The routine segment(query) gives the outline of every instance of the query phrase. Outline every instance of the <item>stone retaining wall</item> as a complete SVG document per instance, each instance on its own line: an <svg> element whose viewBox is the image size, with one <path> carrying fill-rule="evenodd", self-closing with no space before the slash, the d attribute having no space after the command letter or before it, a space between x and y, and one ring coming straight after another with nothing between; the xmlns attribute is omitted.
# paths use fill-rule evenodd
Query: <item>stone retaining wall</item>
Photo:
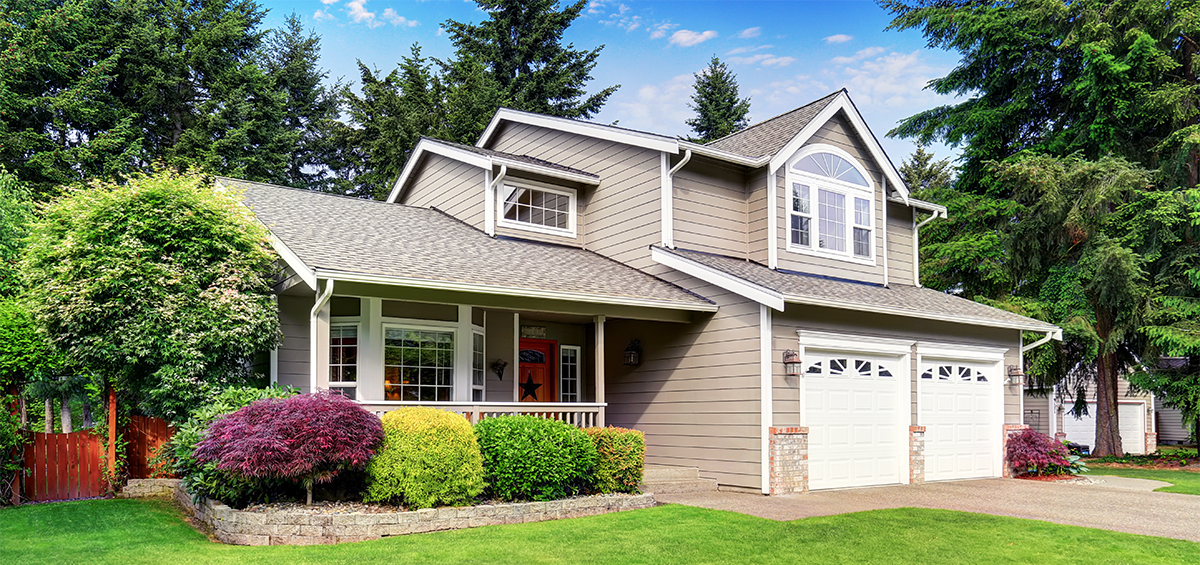
<svg viewBox="0 0 1200 565"><path fill-rule="evenodd" d="M158 480L172 482L171 495L186 511L211 529L214 537L225 543L237 545L312 545L371 540L390 536L493 525L522 523L588 516L656 506L653 494L627 495L601 495L555 501L500 504L465 507L451 507L402 512L315 515L289 512L260 513L235 510L219 502L208 499L196 505L178 480ZM148 487L138 483L130 492L129 497L136 497L141 492L151 492Z"/></svg>
<svg viewBox="0 0 1200 565"><path fill-rule="evenodd" d="M127 483L116 496L120 498L173 497L175 490L181 482L177 479L130 479Z"/></svg>

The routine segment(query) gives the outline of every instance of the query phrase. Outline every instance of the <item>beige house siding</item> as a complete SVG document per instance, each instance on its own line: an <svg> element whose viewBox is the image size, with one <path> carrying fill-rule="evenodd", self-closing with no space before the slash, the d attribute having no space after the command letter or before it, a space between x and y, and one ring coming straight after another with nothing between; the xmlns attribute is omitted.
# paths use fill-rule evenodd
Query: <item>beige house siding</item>
<svg viewBox="0 0 1200 565"><path fill-rule="evenodd" d="M427 153L414 172L410 185L401 202L411 206L436 208L477 228L482 229L484 220L484 185L485 173L483 169L432 153Z"/></svg>
<svg viewBox="0 0 1200 565"><path fill-rule="evenodd" d="M764 167L752 171L749 175L747 205L747 255L750 260L765 265L769 264L768 243L768 214L766 206L768 200L767 189L768 168Z"/></svg>
<svg viewBox="0 0 1200 565"><path fill-rule="evenodd" d="M915 285L913 263L914 259L912 209L901 204L888 202L887 232L888 264L888 274L889 284L896 284Z"/></svg>
<svg viewBox="0 0 1200 565"><path fill-rule="evenodd" d="M698 315L693 323L684 325L613 320L606 324L606 377L607 422L612 425L639 429L646 433L648 464L698 467L702 477L715 479L721 484L757 489L761 487L759 353L758 304L674 272L669 278L717 302L721 308L716 314ZM631 339L641 340L644 358L638 368L622 365L622 351Z"/></svg>
<svg viewBox="0 0 1200 565"><path fill-rule="evenodd" d="M278 351L278 362L277 383L282 386L298 387L303 393L310 392L310 375L309 371L310 361L309 343L310 321L309 317L314 301L314 297L279 295L278 300L280 323L283 339Z"/></svg>
<svg viewBox="0 0 1200 565"><path fill-rule="evenodd" d="M740 258L747 257L747 202L744 176L741 171L718 166L710 162L695 159L673 176L673 210L674 214L673 235L675 245L682 248Z"/></svg>
<svg viewBox="0 0 1200 565"><path fill-rule="evenodd" d="M1183 424L1182 414L1178 409L1165 407L1161 399L1156 398L1155 405L1158 439L1159 444L1169 443L1174 444L1187 442L1190 434Z"/></svg>
<svg viewBox="0 0 1200 565"><path fill-rule="evenodd" d="M661 153L610 141L529 125L511 123L502 128L491 140L490 148L514 154L530 156L596 174L602 179L600 185L580 192L579 201L583 211L580 218L587 228L583 235L584 247L636 268L645 268L652 264L647 246L661 241Z"/></svg>

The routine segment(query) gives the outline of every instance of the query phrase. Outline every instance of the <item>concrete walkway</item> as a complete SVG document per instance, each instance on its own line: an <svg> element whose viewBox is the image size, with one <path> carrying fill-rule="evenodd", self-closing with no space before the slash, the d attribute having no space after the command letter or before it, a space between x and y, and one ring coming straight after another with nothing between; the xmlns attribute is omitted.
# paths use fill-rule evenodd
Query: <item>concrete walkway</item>
<svg viewBox="0 0 1200 565"><path fill-rule="evenodd" d="M1119 481L1084 484L1054 483L1007 479L985 479L830 491L774 497L730 492L715 492L688 494L656 495L657 501L737 512L775 520L794 520L810 517L889 508L912 507L954 510L1047 521L1057 523L1200 542L1200 496L1139 490L1130 487L1137 484ZM1099 481L1111 481L1117 477L1095 477ZM1143 489L1148 485L1136 485Z"/></svg>

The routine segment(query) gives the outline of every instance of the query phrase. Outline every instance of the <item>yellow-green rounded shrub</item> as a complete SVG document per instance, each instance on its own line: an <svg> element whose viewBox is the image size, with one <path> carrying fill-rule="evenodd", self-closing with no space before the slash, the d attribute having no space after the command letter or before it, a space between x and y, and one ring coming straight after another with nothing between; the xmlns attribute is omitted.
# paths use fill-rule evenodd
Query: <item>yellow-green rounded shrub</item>
<svg viewBox="0 0 1200 565"><path fill-rule="evenodd" d="M485 488L481 454L472 426L463 416L447 411L425 407L409 407L389 412L382 417L385 438L381 449L367 467L368 490L363 500L369 502L384 502L402 504L412 508L429 508L448 505L462 505L472 502Z"/></svg>

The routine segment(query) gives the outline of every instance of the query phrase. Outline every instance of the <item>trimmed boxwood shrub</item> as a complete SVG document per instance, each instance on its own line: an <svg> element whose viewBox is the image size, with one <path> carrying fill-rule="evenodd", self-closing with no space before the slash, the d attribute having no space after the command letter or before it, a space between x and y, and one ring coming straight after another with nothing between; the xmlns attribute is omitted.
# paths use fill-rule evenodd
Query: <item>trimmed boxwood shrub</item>
<svg viewBox="0 0 1200 565"><path fill-rule="evenodd" d="M554 500L583 492L589 486L597 459L596 451L590 438L580 429L562 422L530 416L502 416L485 419L475 426L475 430L484 462L485 476L490 494L502 500Z"/></svg>
<svg viewBox="0 0 1200 565"><path fill-rule="evenodd" d="M365 501L402 503L411 508L429 508L442 505L460 505L469 503L484 490L482 459L473 428L463 416L439 409L426 407L410 407L387 412L382 419L384 439L381 449L367 467L368 485Z"/></svg>
<svg viewBox="0 0 1200 565"><path fill-rule="evenodd" d="M642 431L617 427L591 427L583 430L591 439L596 450L598 458L593 477L592 487L596 492L605 493L623 492L636 494L643 477L645 450L645 439Z"/></svg>

